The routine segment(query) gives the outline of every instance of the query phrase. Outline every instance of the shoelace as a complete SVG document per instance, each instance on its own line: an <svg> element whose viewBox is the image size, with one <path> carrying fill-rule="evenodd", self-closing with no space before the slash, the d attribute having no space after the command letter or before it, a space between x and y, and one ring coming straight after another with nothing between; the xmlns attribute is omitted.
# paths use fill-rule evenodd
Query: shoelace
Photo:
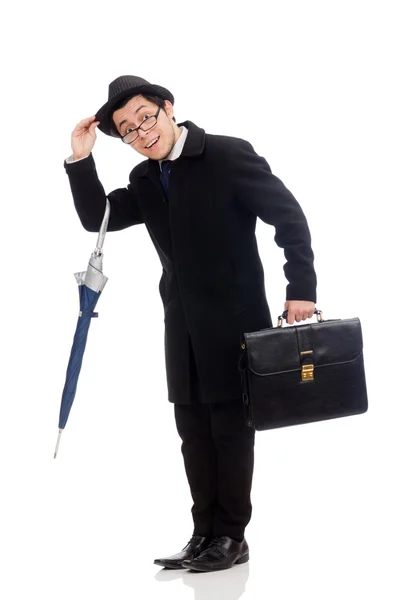
<svg viewBox="0 0 397 600"><path fill-rule="evenodd" d="M218 546L223 546L227 538L224 536L217 536L219 537L214 537L211 541L211 545Z"/></svg>
<svg viewBox="0 0 397 600"><path fill-rule="evenodd" d="M191 538L184 548L182 549L184 550L194 541L198 538L199 538L203 537L197 534L193 534Z"/></svg>
<svg viewBox="0 0 397 600"><path fill-rule="evenodd" d="M218 552L219 554L224 555L224 551L220 549L224 544L227 539L227 537L221 536L217 536L212 539L210 543L209 548L215 548Z"/></svg>

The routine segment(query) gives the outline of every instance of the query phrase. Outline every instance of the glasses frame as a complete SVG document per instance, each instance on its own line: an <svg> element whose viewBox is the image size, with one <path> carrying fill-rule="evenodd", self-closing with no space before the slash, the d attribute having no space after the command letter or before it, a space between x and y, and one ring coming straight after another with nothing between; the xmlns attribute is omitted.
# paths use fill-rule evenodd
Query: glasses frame
<svg viewBox="0 0 397 600"><path fill-rule="evenodd" d="M155 115L150 115L150 117L155 117L155 122L152 126L145 130L141 126L148 120L143 120L141 124L137 127L133 129L120 138L123 143L130 144L134 143L139 137L139 133L138 133L136 138L133 140L129 142L125 141L125 138L129 135L131 135L134 131L138 132L139 129L142 129L142 131L148 131L154 127L157 123L158 116L160 112L161 108L162 107L159 107Z"/></svg>

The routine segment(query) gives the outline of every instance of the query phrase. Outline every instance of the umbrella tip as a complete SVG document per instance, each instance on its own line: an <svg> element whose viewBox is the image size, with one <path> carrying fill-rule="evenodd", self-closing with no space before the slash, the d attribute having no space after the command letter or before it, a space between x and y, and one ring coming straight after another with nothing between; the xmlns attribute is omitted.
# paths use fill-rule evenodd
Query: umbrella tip
<svg viewBox="0 0 397 600"><path fill-rule="evenodd" d="M56 458L59 446L61 435L63 430L61 429L59 429L58 435L57 442L54 454L54 459Z"/></svg>

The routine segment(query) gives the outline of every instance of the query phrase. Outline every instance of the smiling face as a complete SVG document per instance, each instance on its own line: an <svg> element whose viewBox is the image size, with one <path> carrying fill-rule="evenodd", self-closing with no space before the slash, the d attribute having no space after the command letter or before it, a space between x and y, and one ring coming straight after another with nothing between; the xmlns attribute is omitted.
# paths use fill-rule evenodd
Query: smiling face
<svg viewBox="0 0 397 600"><path fill-rule="evenodd" d="M147 131L137 130L138 138L129 145L138 152L148 158L156 160L163 160L169 155L172 149L182 132L172 119L174 113L172 103L165 99L166 110L160 109L155 126ZM112 117L118 132L123 136L133 129L137 127L150 116L156 115L159 108L156 104L145 99L143 96L139 95L130 99L127 104L113 113ZM157 138L159 138L152 148L147 148L147 145Z"/></svg>

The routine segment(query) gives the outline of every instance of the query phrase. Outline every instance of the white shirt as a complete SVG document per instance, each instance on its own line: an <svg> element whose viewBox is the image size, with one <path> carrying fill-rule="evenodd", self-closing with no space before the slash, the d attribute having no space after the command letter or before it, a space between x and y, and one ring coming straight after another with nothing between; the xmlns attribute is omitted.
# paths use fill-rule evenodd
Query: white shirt
<svg viewBox="0 0 397 600"><path fill-rule="evenodd" d="M161 169L162 160L174 160L178 158L181 154L185 143L188 132L187 128L181 125L182 132L167 158L158 161ZM73 159L73 154L66 159L66 163L70 163L80 161L78 160L83 160L90 155L85 156L80 159Z"/></svg>

